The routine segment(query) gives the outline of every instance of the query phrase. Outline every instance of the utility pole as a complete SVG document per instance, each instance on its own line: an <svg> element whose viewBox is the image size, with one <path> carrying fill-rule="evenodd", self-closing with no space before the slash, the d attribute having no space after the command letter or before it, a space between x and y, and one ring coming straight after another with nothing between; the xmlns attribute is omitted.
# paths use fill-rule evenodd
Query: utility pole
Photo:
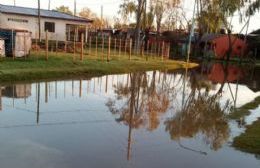
<svg viewBox="0 0 260 168"><path fill-rule="evenodd" d="M77 8L77 4L76 0L74 0L74 16L76 16Z"/></svg>
<svg viewBox="0 0 260 168"><path fill-rule="evenodd" d="M147 0L144 0L144 31L146 29L147 23Z"/></svg>
<svg viewBox="0 0 260 168"><path fill-rule="evenodd" d="M48 10L50 10L50 0L49 0L48 5Z"/></svg>
<svg viewBox="0 0 260 168"><path fill-rule="evenodd" d="M193 14L192 21L192 25L190 33L188 46L187 51L187 64L189 62L190 56L191 44L192 38L194 35L195 22L195 18L196 6L198 0L195 0L194 5Z"/></svg>
<svg viewBox="0 0 260 168"><path fill-rule="evenodd" d="M16 0L14 0L14 6L16 6Z"/></svg>
<svg viewBox="0 0 260 168"><path fill-rule="evenodd" d="M40 9L40 0L38 0L38 24L39 38L38 36L40 43L41 41L41 22Z"/></svg>
<svg viewBox="0 0 260 168"><path fill-rule="evenodd" d="M103 31L103 5L101 5L101 31Z"/></svg>

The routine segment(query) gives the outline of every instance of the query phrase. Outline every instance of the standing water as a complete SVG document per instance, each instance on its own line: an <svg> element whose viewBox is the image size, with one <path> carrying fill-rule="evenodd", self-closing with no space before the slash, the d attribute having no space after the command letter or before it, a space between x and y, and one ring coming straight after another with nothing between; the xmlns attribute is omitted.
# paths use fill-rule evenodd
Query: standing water
<svg viewBox="0 0 260 168"><path fill-rule="evenodd" d="M255 76L256 72L250 69L246 70L230 65L215 64L186 71L143 72L120 75L112 75L83 80L57 81L36 83L1 85L0 140L0 168L7 168L15 167L24 168L32 167L59 168L101 167L118 168L128 167L135 168L181 167L204 168L234 167L239 168L255 168L260 167L259 155L242 152L232 146L233 139L245 131L245 127L253 123L260 115L260 108L252 109L251 113L235 119L230 117L234 110L252 101L260 95L259 86L260 79Z"/></svg>

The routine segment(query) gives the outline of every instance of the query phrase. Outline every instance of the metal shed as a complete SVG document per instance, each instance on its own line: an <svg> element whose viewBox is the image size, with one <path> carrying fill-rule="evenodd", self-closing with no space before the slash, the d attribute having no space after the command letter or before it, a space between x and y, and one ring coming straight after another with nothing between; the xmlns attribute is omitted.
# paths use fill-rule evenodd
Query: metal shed
<svg viewBox="0 0 260 168"><path fill-rule="evenodd" d="M32 42L31 41L31 33L27 31L19 30L0 29L0 37L4 38L5 44L5 52L6 56L10 56L21 57L28 55L29 55L31 47Z"/></svg>

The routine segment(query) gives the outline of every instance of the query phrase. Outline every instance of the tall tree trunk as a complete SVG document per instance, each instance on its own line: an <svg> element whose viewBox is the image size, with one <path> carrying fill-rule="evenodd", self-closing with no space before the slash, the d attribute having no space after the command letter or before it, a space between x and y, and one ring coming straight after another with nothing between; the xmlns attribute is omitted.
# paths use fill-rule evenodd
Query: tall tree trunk
<svg viewBox="0 0 260 168"><path fill-rule="evenodd" d="M136 17L136 23L135 38L135 47L136 53L140 47L140 39L141 23L141 18L144 7L144 0L138 0L138 5Z"/></svg>

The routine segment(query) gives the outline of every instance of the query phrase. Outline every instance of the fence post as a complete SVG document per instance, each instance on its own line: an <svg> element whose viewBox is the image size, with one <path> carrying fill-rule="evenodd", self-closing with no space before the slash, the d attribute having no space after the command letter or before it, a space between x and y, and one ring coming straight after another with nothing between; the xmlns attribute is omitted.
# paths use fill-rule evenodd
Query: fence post
<svg viewBox="0 0 260 168"><path fill-rule="evenodd" d="M46 61L48 61L49 49L48 35L48 31L47 29L46 34L45 44L46 50Z"/></svg>
<svg viewBox="0 0 260 168"><path fill-rule="evenodd" d="M11 43L12 49L13 61L15 58L15 53L14 40L14 30L12 28L12 36L11 34L12 38Z"/></svg>
<svg viewBox="0 0 260 168"><path fill-rule="evenodd" d="M84 35L85 34L81 33L81 51L80 60L83 61L83 57L84 47Z"/></svg>
<svg viewBox="0 0 260 168"><path fill-rule="evenodd" d="M146 61L148 61L149 49L149 41L150 43L149 39L147 42L147 50L146 57Z"/></svg>
<svg viewBox="0 0 260 168"><path fill-rule="evenodd" d="M24 30L24 59L26 59L26 49L27 51L26 42L26 34Z"/></svg>
<svg viewBox="0 0 260 168"><path fill-rule="evenodd" d="M56 34L56 48L55 46L56 50L56 57L58 54L58 38Z"/></svg>
<svg viewBox="0 0 260 168"><path fill-rule="evenodd" d="M121 56L121 51L122 43L122 39L120 37L119 46L119 59Z"/></svg>
<svg viewBox="0 0 260 168"><path fill-rule="evenodd" d="M169 60L170 57L170 50L171 46L169 42L168 47L168 55L167 56Z"/></svg>
<svg viewBox="0 0 260 168"><path fill-rule="evenodd" d="M130 39L129 46L129 60L131 60L132 50L132 39Z"/></svg>
<svg viewBox="0 0 260 168"><path fill-rule="evenodd" d="M162 44L161 55L162 62L164 58L165 49L164 51L165 47L165 44L163 40Z"/></svg>
<svg viewBox="0 0 260 168"><path fill-rule="evenodd" d="M101 52L102 56L102 61L104 61L104 36L102 34L102 54Z"/></svg>
<svg viewBox="0 0 260 168"><path fill-rule="evenodd" d="M127 44L127 37L125 40L125 50L124 48L125 52L124 50L125 54L124 54L126 57Z"/></svg>
<svg viewBox="0 0 260 168"><path fill-rule="evenodd" d="M76 30L75 28L74 35L73 47L74 45L73 49L74 48L73 61L75 61L76 53Z"/></svg>
<svg viewBox="0 0 260 168"><path fill-rule="evenodd" d="M117 50L116 52L117 46L117 39L115 37L114 42L114 49L115 51L114 52L116 57Z"/></svg>
<svg viewBox="0 0 260 168"><path fill-rule="evenodd" d="M107 58L107 62L111 61L110 60L111 44L111 37L109 35L108 40L108 49Z"/></svg>
<svg viewBox="0 0 260 168"><path fill-rule="evenodd" d="M66 54L67 51L67 40L65 38L65 47L64 50Z"/></svg>
<svg viewBox="0 0 260 168"><path fill-rule="evenodd" d="M144 56L144 47L145 43L143 41L142 44L141 53L142 59Z"/></svg>
<svg viewBox="0 0 260 168"><path fill-rule="evenodd" d="M91 55L92 42L92 38L93 37L89 36L89 55Z"/></svg>
<svg viewBox="0 0 260 168"><path fill-rule="evenodd" d="M159 42L157 42L157 50L158 48L157 52L157 56L160 57L160 51L161 43Z"/></svg>
<svg viewBox="0 0 260 168"><path fill-rule="evenodd" d="M96 35L96 47L95 54L98 59L98 37Z"/></svg>

